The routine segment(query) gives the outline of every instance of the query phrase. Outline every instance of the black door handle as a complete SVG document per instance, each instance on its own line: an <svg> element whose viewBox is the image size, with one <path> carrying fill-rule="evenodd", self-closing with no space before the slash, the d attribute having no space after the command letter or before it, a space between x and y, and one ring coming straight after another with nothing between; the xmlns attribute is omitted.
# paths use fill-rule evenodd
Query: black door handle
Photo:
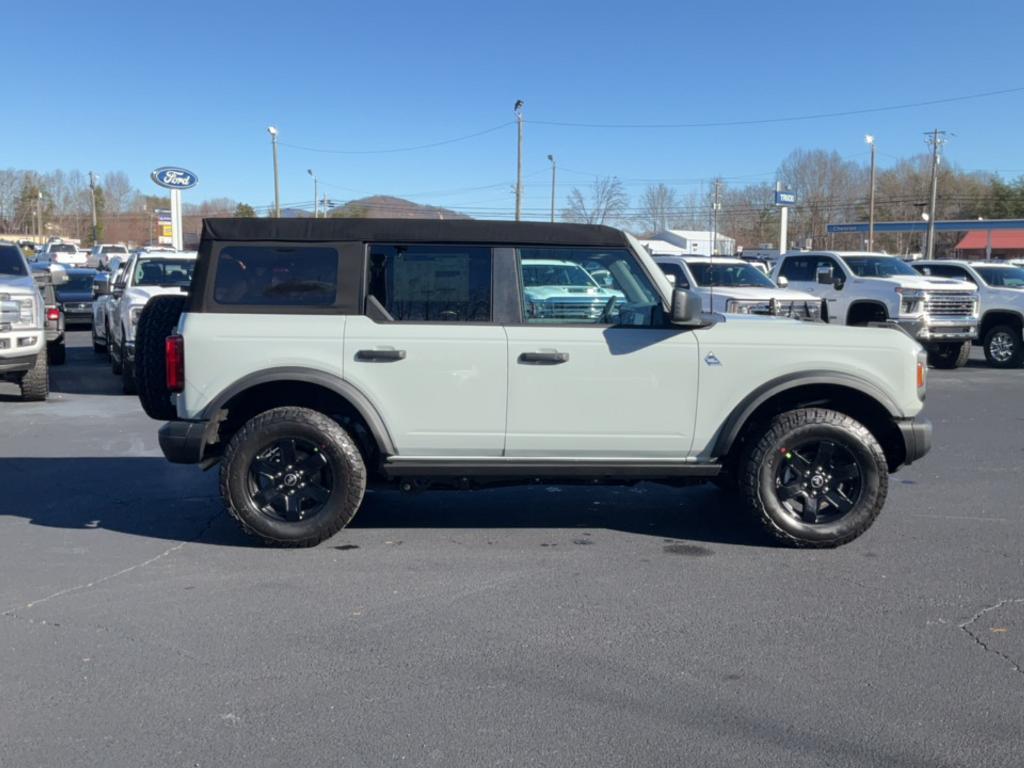
<svg viewBox="0 0 1024 768"><path fill-rule="evenodd" d="M520 354L518 361L523 364L546 365L554 365L568 362L570 354L562 352L525 352Z"/></svg>
<svg viewBox="0 0 1024 768"><path fill-rule="evenodd" d="M403 360L406 356L406 350L385 350L372 349L368 350L358 350L354 358L358 361L383 362L390 362Z"/></svg>

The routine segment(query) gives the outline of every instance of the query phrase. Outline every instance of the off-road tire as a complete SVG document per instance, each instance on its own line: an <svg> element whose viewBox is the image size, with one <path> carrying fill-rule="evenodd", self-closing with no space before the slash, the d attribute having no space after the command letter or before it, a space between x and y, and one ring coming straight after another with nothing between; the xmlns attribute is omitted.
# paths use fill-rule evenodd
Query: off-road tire
<svg viewBox="0 0 1024 768"><path fill-rule="evenodd" d="M122 375L123 363L123 349L119 349L121 356L119 359L115 356L112 347L111 336L108 329L107 342L109 353L112 375Z"/></svg>
<svg viewBox="0 0 1024 768"><path fill-rule="evenodd" d="M47 399L49 392L48 365L48 353L44 348L37 355L32 367L22 374L19 383L22 401L43 401Z"/></svg>
<svg viewBox="0 0 1024 768"><path fill-rule="evenodd" d="M137 387L135 377L134 366L126 361L127 360L124 342L122 341L120 348L122 391L124 395L133 395L137 393Z"/></svg>
<svg viewBox="0 0 1024 768"><path fill-rule="evenodd" d="M165 339L176 330L187 296L170 295L155 297L147 303L140 317L136 331L134 373L139 399L144 411L153 419L166 421L176 418L176 409L170 400L170 393L166 385Z"/></svg>
<svg viewBox="0 0 1024 768"><path fill-rule="evenodd" d="M937 369L954 369L964 367L969 359L971 346L969 341L962 342L943 342L928 350L928 364Z"/></svg>
<svg viewBox="0 0 1024 768"><path fill-rule="evenodd" d="M861 535L871 526L883 507L888 492L888 468L884 452L872 433L863 425L845 414L822 408L807 408L785 412L775 417L757 434L751 434L739 465L739 492L744 502L770 536L788 546L814 548L836 547L849 542ZM776 494L775 478L779 463L784 460L787 446L815 437L839 444L852 453L860 469L863 487L860 497L852 509L839 519L829 523L811 524L798 519L783 506Z"/></svg>
<svg viewBox="0 0 1024 768"><path fill-rule="evenodd" d="M360 506L366 486L367 473L363 459L353 438L334 420L320 412L305 408L288 406L272 409L250 419L229 441L221 461L220 474L220 491L228 511L241 525L244 531L261 539L264 543L284 547L312 547L333 536L350 522ZM285 522L271 519L259 510L248 487L250 465L259 453L276 439L285 439L290 437L314 442L327 459L330 470L335 479L333 488L323 510L309 521Z"/></svg>
<svg viewBox="0 0 1024 768"><path fill-rule="evenodd" d="M1021 331L1007 325L1000 325L992 328L987 332L983 343L986 360L989 366L1002 369L1019 368L1024 360L1024 345ZM991 350L992 341L1000 334L1007 334L1013 341L1013 348L1010 358L1001 361L996 359Z"/></svg>
<svg viewBox="0 0 1024 768"><path fill-rule="evenodd" d="M52 366L63 365L66 363L66 345L63 340L58 343L47 344L48 364Z"/></svg>

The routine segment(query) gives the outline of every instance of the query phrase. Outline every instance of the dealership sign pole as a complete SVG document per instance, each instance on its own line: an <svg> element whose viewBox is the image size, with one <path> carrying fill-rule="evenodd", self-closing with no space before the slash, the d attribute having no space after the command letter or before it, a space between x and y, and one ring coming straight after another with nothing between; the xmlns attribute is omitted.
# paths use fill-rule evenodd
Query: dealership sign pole
<svg viewBox="0 0 1024 768"><path fill-rule="evenodd" d="M794 193L782 191L782 182L777 182L775 194L775 205L780 208L780 225L779 256L784 255L787 249L788 231L788 208L796 203L796 197Z"/></svg>
<svg viewBox="0 0 1024 768"><path fill-rule="evenodd" d="M181 190L193 188L198 182L197 175L185 169L176 167L161 167L151 173L152 180L158 185L170 190L171 231L172 245L177 250L183 250L183 244Z"/></svg>

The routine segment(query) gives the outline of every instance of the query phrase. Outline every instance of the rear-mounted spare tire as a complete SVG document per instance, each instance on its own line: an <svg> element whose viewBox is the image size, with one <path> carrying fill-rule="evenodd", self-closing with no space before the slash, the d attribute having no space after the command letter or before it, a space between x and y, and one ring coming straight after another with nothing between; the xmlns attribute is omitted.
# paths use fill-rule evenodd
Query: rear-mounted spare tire
<svg viewBox="0 0 1024 768"><path fill-rule="evenodd" d="M140 317L136 331L135 354L135 376L140 403L148 416L158 420L170 420L176 418L176 409L171 402L166 380L165 339L176 331L179 320L185 306L186 297L179 295L155 296L146 305Z"/></svg>

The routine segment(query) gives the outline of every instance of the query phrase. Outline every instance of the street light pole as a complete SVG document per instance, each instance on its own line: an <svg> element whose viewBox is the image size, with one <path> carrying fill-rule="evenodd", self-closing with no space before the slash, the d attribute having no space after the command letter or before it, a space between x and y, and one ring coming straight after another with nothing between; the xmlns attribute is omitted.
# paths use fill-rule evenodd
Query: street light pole
<svg viewBox="0 0 1024 768"><path fill-rule="evenodd" d="M553 224L555 221L556 193L556 159L551 153L546 157L551 163L552 172L551 191L551 201L550 220Z"/></svg>
<svg viewBox="0 0 1024 768"><path fill-rule="evenodd" d="M319 193L318 186L318 179L312 169L308 169L308 174L313 178L314 184L314 218L318 218L319 210L319 201L318 197Z"/></svg>
<svg viewBox="0 0 1024 768"><path fill-rule="evenodd" d="M91 198L92 239L93 246L98 243L98 227L96 201L96 177L94 172L89 171L89 183Z"/></svg>
<svg viewBox="0 0 1024 768"><path fill-rule="evenodd" d="M515 194L515 221L521 221L522 189L522 161L523 139L523 109L524 103L522 99L515 101L514 110L517 127L517 170Z"/></svg>
<svg viewBox="0 0 1024 768"><path fill-rule="evenodd" d="M43 242L43 229L41 213L41 207L43 196L42 191L39 191L37 195L36 207L37 225L37 238L40 244Z"/></svg>
<svg viewBox="0 0 1024 768"><path fill-rule="evenodd" d="M869 209L868 251L874 252L875 201L876 180L876 148L874 136L869 134L865 136L865 141L869 144L871 149L870 174Z"/></svg>
<svg viewBox="0 0 1024 768"><path fill-rule="evenodd" d="M935 128L929 135L928 143L932 146L931 188L925 259L932 259L934 252L935 226L937 197L938 168L940 161L940 149L944 139L945 132Z"/></svg>
<svg viewBox="0 0 1024 768"><path fill-rule="evenodd" d="M275 204L274 209L276 218L280 218L279 168L278 161L278 129L274 126L269 126L267 130L272 139L273 164L274 176L274 194Z"/></svg>

